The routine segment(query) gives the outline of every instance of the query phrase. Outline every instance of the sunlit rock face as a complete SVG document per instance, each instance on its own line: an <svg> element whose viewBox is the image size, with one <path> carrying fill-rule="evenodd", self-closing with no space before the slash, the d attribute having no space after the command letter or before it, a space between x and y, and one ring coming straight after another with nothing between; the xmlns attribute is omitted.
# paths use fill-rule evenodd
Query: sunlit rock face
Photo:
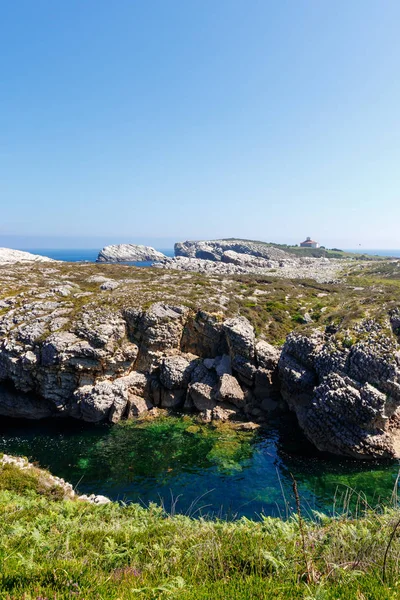
<svg viewBox="0 0 400 600"><path fill-rule="evenodd" d="M84 308L68 331L60 329L51 334L53 320L60 317L56 302L41 302L29 304L29 310L13 311L2 320L4 334L0 355L0 380L7 384L4 390L0 389L0 414L17 417L38 418L53 416L68 416L91 422L109 421L114 423L126 418L135 418L156 408L187 410L201 413L203 420L266 419L269 412L278 408L279 393L275 386L279 352L268 344L256 341L253 327L244 316L222 320L203 311L193 311L185 306L154 303L147 310L125 307L119 311L111 311L106 305ZM265 400L269 398L273 401L267 408ZM258 371L261 378L256 380Z"/></svg>
<svg viewBox="0 0 400 600"><path fill-rule="evenodd" d="M32 262L57 262L49 257L33 254L28 252L6 248L0 248L0 264L6 264Z"/></svg>
<svg viewBox="0 0 400 600"><path fill-rule="evenodd" d="M103 248L98 255L97 262L143 262L160 260L165 258L165 255L151 247L147 246L130 244L121 244L117 245L110 245Z"/></svg>
<svg viewBox="0 0 400 600"><path fill-rule="evenodd" d="M289 335L283 349L279 364L282 395L296 413L300 425L308 437L320 450L358 458L400 457L400 372L399 349L395 336L386 328L375 322L365 321L352 333L359 338L349 342L334 335L325 335L321 330L307 335L296 333Z"/></svg>

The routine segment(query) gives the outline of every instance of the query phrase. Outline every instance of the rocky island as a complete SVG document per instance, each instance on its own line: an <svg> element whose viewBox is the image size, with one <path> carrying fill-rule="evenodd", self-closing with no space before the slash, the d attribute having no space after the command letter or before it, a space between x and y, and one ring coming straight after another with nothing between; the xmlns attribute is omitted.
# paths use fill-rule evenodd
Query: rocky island
<svg viewBox="0 0 400 600"><path fill-rule="evenodd" d="M143 262L163 260L165 255L151 247L141 245L127 244L120 244L118 245L110 245L103 248L98 255L97 262Z"/></svg>
<svg viewBox="0 0 400 600"><path fill-rule="evenodd" d="M334 261L335 280L326 284L313 279L282 279L273 272L267 276L251 272L207 275L199 271L182 274L174 269L156 269L104 264L34 263L3 264L0 269L1 290L0 305L0 415L25 418L70 417L92 422L121 420L163 410L193 411L203 421L221 420L246 421L259 425L268 422L269 416L290 409L296 414L300 427L319 450L360 458L400 457L400 311L398 301L400 261ZM256 260L283 261L280 249L263 250L244 242L240 248L235 241L235 250L217 245L179 245L176 251L191 254L187 259L222 264L227 255L254 256ZM215 260L194 257L200 252L215 252Z"/></svg>
<svg viewBox="0 0 400 600"><path fill-rule="evenodd" d="M125 262L148 261L153 262L153 266L159 268L201 273L213 275L230 275L250 273L264 275L273 274L280 277L291 278L304 278L311 277L321 282L333 281L341 267L343 256L337 253L319 252L314 256L307 253L300 254L294 249L281 249L269 243L231 239L229 240L190 241L176 243L174 250L175 256L171 258L164 255L153 248L130 244L122 244L115 246L107 246L99 253L97 262Z"/></svg>

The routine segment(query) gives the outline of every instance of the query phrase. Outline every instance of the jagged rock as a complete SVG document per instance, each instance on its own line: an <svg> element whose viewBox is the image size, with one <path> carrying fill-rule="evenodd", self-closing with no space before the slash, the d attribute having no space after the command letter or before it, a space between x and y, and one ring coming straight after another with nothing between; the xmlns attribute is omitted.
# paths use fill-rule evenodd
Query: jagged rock
<svg viewBox="0 0 400 600"><path fill-rule="evenodd" d="M188 389L189 393L194 405L199 411L212 410L217 404L214 397L214 392L211 386L204 383L197 382L197 383L190 384Z"/></svg>
<svg viewBox="0 0 400 600"><path fill-rule="evenodd" d="M127 244L120 244L118 245L112 245L104 247L100 252L97 259L97 262L138 262L159 260L165 258L165 255L151 247L141 245Z"/></svg>
<svg viewBox="0 0 400 600"><path fill-rule="evenodd" d="M191 241L181 242L175 244L175 256L179 256L191 258L205 259L213 261L221 261L226 253L235 253L235 255L244 255L276 260L290 260L296 263L296 257L290 255L284 251L264 243L232 239L234 240Z"/></svg>
<svg viewBox="0 0 400 600"><path fill-rule="evenodd" d="M198 356L207 358L211 357L215 357L227 351L227 346L222 324L217 316L208 314L203 311L198 311L194 318L189 318L184 329L181 342L181 348L183 352L189 352Z"/></svg>
<svg viewBox="0 0 400 600"><path fill-rule="evenodd" d="M130 334L133 339L139 346L139 352L138 361L136 367L139 369L146 369L156 360L158 355L172 349L180 350L180 344L184 328L189 312L189 308L182 306L172 306L161 303L155 303L145 312L125 310L124 315L127 320Z"/></svg>
<svg viewBox="0 0 400 600"><path fill-rule="evenodd" d="M103 291L111 291L118 288L120 285L120 283L116 281L110 280L104 282L100 285L100 289Z"/></svg>
<svg viewBox="0 0 400 600"><path fill-rule="evenodd" d="M158 268L173 269L219 275L227 275L253 273L258 274L268 274L272 272L275 277L306 278L311 277L321 282L328 282L334 280L340 268L341 261L336 261L324 258L317 258L299 257L294 254L264 243L241 240L214 240L196 242L188 241L175 244L175 258L165 258L155 263Z"/></svg>
<svg viewBox="0 0 400 600"><path fill-rule="evenodd" d="M134 418L140 416L153 408L152 403L147 399L141 396L133 394L129 394L128 398L127 409L127 418Z"/></svg>
<svg viewBox="0 0 400 600"><path fill-rule="evenodd" d="M266 341L261 340L256 343L255 349L257 364L263 369L269 370L273 370L277 368L280 356L281 353L279 349L266 342Z"/></svg>
<svg viewBox="0 0 400 600"><path fill-rule="evenodd" d="M296 414L300 425L310 440L321 450L359 458L395 457L400 455L400 436L397 425L400 403L400 370L395 356L396 346L395 340L384 334L379 324L366 322L357 326L355 333L368 333L368 337L363 337L349 348L341 345L340 339L329 336L325 341L322 332L315 332L310 336L291 333L284 346L279 364L280 377L282 381L282 394Z"/></svg>
<svg viewBox="0 0 400 600"><path fill-rule="evenodd" d="M104 505L110 503L111 501L110 499L102 495L98 495L92 494L90 495L83 495L79 496L79 500L88 502L92 504L99 505Z"/></svg>
<svg viewBox="0 0 400 600"><path fill-rule="evenodd" d="M244 406L245 402L245 397L244 393L235 377L231 375L227 374L223 374L220 380L217 393L217 399L225 402L229 402L233 404L239 408Z"/></svg>
<svg viewBox="0 0 400 600"><path fill-rule="evenodd" d="M9 263L28 262L58 262L54 260L45 256L38 255L23 251L15 250L7 248L0 248L0 263L4 263L9 264Z"/></svg>
<svg viewBox="0 0 400 600"><path fill-rule="evenodd" d="M226 404L223 405L219 404L212 410L211 419L214 421L220 421L225 422L234 419L238 416L238 409L234 406Z"/></svg>
<svg viewBox="0 0 400 600"><path fill-rule="evenodd" d="M254 382L254 378L257 371L256 367L251 361L240 355L235 355L232 361L232 369L237 375L240 381L246 385L252 386Z"/></svg>
<svg viewBox="0 0 400 600"><path fill-rule="evenodd" d="M206 384L212 388L216 386L218 382L218 378L216 373L212 370L208 369L203 362L199 362L195 367L192 372L191 377L191 383L202 383Z"/></svg>
<svg viewBox="0 0 400 600"><path fill-rule="evenodd" d="M176 408L180 406L184 403L186 395L186 389L176 389L172 390L161 388L161 407L166 408Z"/></svg>
<svg viewBox="0 0 400 600"><path fill-rule="evenodd" d="M231 375L232 373L231 362L230 356L226 354L225 354L220 357L217 357L215 360L214 367L218 376L221 377L225 374Z"/></svg>
<svg viewBox="0 0 400 600"><path fill-rule="evenodd" d="M230 250L223 253L221 258L222 262L229 263L240 266L253 268L256 267L268 269L272 268L276 265L270 260L265 258L252 256L254 255L240 253Z"/></svg>
<svg viewBox="0 0 400 600"><path fill-rule="evenodd" d="M102 381L93 386L84 386L78 389L74 394L75 399L79 403L82 419L89 422L99 422L107 420L114 422L118 419L118 415L122 415L128 403L128 392L126 384L116 381L112 382L108 381Z"/></svg>
<svg viewBox="0 0 400 600"><path fill-rule="evenodd" d="M231 358L235 357L238 355L248 359L253 359L255 355L255 339L254 328L245 317L236 317L231 319L227 319L223 324L223 328L226 334Z"/></svg>
<svg viewBox="0 0 400 600"><path fill-rule="evenodd" d="M173 356L164 358L161 364L160 371L160 378L161 384L170 390L182 388L186 388L190 381L192 373L197 364L198 360L189 359L182 355Z"/></svg>

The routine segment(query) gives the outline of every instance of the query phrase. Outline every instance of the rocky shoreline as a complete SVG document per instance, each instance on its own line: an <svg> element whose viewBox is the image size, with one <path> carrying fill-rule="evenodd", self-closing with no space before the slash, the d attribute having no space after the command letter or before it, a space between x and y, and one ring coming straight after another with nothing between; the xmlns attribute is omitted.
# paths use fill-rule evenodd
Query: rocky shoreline
<svg viewBox="0 0 400 600"><path fill-rule="evenodd" d="M240 240L214 240L197 242L189 241L176 243L174 248L175 254L174 258L167 257L153 248L128 244L124 244L105 247L99 254L97 262L153 261L153 267L213 275L234 275L247 274L272 275L287 278L312 278L320 282L331 282L336 280L343 265L343 260L297 256L266 243Z"/></svg>
<svg viewBox="0 0 400 600"><path fill-rule="evenodd" d="M374 314L364 318L355 308L354 320L345 325L353 303L371 306L372 299L362 287L326 288L339 298L330 306L330 294L311 287L312 307L306 313L305 286L301 283L280 301L270 299L276 292L271 281L253 283L252 292L241 299L234 314L210 309L210 290L246 290L248 285L227 278L206 280L187 274L188 279L163 275L161 271L109 266L53 264L34 267L4 266L1 272L3 294L0 303L0 415L22 418L70 417L91 422L109 421L115 423L122 419L134 418L163 409L194 412L203 421L246 421L267 424L271 415L290 409L295 412L300 426L318 449L337 454L361 458L400 458L400 381L399 310L391 296L382 307L382 282L375 292L380 303ZM255 318L259 309L276 311L275 328L291 303L290 295L301 298L305 311L302 317L296 311L291 318L293 331L282 344L272 345L263 328L258 334L247 317L237 313L251 305ZM196 289L196 302L205 306L195 308L191 300L185 304L186 294ZM337 311L346 300L348 307L338 321ZM322 327L323 308L333 313Z"/></svg>

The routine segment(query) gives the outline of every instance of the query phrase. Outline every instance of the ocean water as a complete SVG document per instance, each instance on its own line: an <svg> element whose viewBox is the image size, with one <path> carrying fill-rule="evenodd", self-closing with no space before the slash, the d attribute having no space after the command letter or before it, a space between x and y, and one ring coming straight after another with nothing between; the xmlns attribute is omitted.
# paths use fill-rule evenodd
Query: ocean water
<svg viewBox="0 0 400 600"><path fill-rule="evenodd" d="M359 461L329 456L318 452L303 436L292 415L278 422L272 422L262 433L232 432L223 427L199 426L188 418L171 417L141 425L133 421L114 425L88 425L78 421L19 421L2 418L0 422L0 452L26 456L72 483L80 493L99 493L119 501L139 503L146 506L151 502L164 505L166 510L198 516L202 514L227 518L245 517L258 519L262 515L287 517L295 507L292 489L292 473L297 481L304 513L310 515L314 510L332 514L340 513L348 504L354 511L363 507L363 497L372 506L390 500L399 468L399 461Z"/></svg>
<svg viewBox="0 0 400 600"><path fill-rule="evenodd" d="M352 252L370 255L374 255L386 257L395 257L400 258L400 249L367 249L360 248L356 249L349 249L344 251L348 252Z"/></svg>
<svg viewBox="0 0 400 600"><path fill-rule="evenodd" d="M99 249L54 249L28 248L27 251L58 260L70 262L80 262L82 261L95 262L99 253ZM382 249L363 249L360 248L344 250L347 252L352 252L365 254L400 258L400 249ZM171 257L175 256L173 248L156 248L166 256ZM139 263L143 266L148 266L152 263L146 262L148 263ZM140 264L138 263L125 263L128 264Z"/></svg>
<svg viewBox="0 0 400 600"><path fill-rule="evenodd" d="M89 262L95 262L99 253L100 249L52 249L30 248L25 250L27 251L36 254L49 257L50 258L62 261L71 262L80 262L84 261ZM174 250L170 248L168 249L157 249L168 257L174 256ZM146 263L139 263L143 266L148 266L152 264L150 261ZM138 263L123 263L126 264L140 264Z"/></svg>

